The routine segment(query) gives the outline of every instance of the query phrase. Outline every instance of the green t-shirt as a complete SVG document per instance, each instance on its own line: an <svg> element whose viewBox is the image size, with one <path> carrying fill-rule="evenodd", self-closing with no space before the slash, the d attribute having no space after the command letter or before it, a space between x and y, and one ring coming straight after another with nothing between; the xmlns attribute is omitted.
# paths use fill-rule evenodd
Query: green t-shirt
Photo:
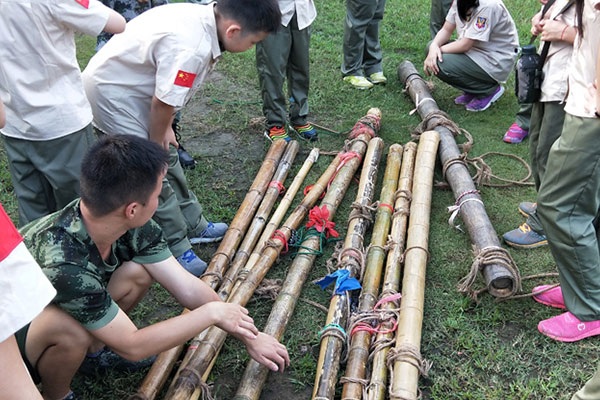
<svg viewBox="0 0 600 400"><path fill-rule="evenodd" d="M107 291L107 285L114 270L127 261L142 263L154 263L166 260L171 254L161 229L152 219L139 228L129 230L114 243L107 261L103 260L96 246L91 239L83 222L79 207L78 198L61 210L32 222L21 228L20 232L27 247L57 291L53 302L78 321L87 329L99 329L114 319L118 311L118 307Z"/></svg>

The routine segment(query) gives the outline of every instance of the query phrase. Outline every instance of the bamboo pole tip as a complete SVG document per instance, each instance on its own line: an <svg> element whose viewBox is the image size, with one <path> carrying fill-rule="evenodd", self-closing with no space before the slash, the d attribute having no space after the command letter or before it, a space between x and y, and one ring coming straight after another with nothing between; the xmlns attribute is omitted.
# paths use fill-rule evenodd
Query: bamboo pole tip
<svg viewBox="0 0 600 400"><path fill-rule="evenodd" d="M396 144L392 144L389 149L389 152L402 152L403 148L401 144L395 143Z"/></svg>
<svg viewBox="0 0 600 400"><path fill-rule="evenodd" d="M410 142L405 145L405 150L409 150L413 151L416 150L417 146L417 143L413 142Z"/></svg>
<svg viewBox="0 0 600 400"><path fill-rule="evenodd" d="M381 118L382 114L380 109L376 107L372 107L374 108L370 108L367 112L367 115L373 115L379 117L377 118Z"/></svg>
<svg viewBox="0 0 600 400"><path fill-rule="evenodd" d="M439 140L439 134L437 131L433 130L430 130L423 132L424 133L420 136L424 139L429 140L435 140L435 141Z"/></svg>

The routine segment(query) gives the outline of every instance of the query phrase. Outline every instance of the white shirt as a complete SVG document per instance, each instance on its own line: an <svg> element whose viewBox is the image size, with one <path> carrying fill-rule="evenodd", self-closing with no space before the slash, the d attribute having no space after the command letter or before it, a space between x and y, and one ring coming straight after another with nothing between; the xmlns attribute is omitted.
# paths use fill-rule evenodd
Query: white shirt
<svg viewBox="0 0 600 400"><path fill-rule="evenodd" d="M153 95L165 103L178 109L184 106L199 88L221 55L214 16L214 3L206 5L179 3L160 6L147 11L128 22L124 32L113 37L90 61L82 75L85 90L91 103L95 126L107 134L131 134L148 139L151 103Z"/></svg>
<svg viewBox="0 0 600 400"><path fill-rule="evenodd" d="M568 85L568 67L573 48L573 44L563 41L558 40L551 42L546 60L543 67L544 77L542 84L540 102L560 101L564 101L567 93ZM575 4L555 19L561 21L570 26L576 26L575 15ZM550 19L553 19L564 7L568 2L568 0L557 0L553 6L550 15ZM540 53L543 46L543 41L540 47Z"/></svg>
<svg viewBox="0 0 600 400"><path fill-rule="evenodd" d="M518 53L519 43L517 31L512 17L501 0L480 0L480 5L472 14L470 21L461 21L457 9L457 2L454 1L445 20L455 25L458 39L467 38L475 40L474 46L465 53L471 59L494 79L499 82L505 82L512 70Z"/></svg>
<svg viewBox="0 0 600 400"><path fill-rule="evenodd" d="M579 117L595 118L594 112L596 108L596 91L593 87L594 81L596 77L596 64L598 53L598 47L600 43L600 12L596 7L600 6L600 0L585 0L583 16L582 20L584 35L582 39L578 34L573 47L573 51L569 71L569 92L565 109L567 113Z"/></svg>
<svg viewBox="0 0 600 400"><path fill-rule="evenodd" d="M75 30L96 37L108 22L109 9L97 0L0 0L0 96L6 107L7 124L1 131L4 135L20 139L41 141L58 138L80 130L91 122L91 111L82 87L81 74L77 61L74 37Z"/></svg>
<svg viewBox="0 0 600 400"><path fill-rule="evenodd" d="M297 15L298 29L301 30L311 25L317 14L313 0L279 0L279 6L282 17L281 20L281 24L285 27L287 27L295 12Z"/></svg>

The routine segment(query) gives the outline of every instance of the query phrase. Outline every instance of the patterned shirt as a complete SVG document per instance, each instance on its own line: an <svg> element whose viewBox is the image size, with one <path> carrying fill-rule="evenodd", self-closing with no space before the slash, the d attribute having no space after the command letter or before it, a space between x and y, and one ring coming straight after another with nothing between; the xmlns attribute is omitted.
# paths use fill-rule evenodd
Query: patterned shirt
<svg viewBox="0 0 600 400"><path fill-rule="evenodd" d="M144 225L128 231L113 244L108 260L103 260L95 244L90 237L84 224L79 207L80 200L76 199L61 210L32 222L20 229L25 243L45 274L57 290L57 294L53 302L78 321L87 329L92 330L102 328L115 318L119 308L106 289L112 273L124 262L131 261L142 263L154 263L166 260L171 255L161 229L152 219Z"/></svg>

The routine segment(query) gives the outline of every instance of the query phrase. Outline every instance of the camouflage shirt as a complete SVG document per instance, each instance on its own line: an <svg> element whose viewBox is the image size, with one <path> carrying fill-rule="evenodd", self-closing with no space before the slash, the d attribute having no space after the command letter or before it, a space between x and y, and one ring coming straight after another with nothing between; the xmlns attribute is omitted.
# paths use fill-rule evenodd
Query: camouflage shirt
<svg viewBox="0 0 600 400"><path fill-rule="evenodd" d="M21 228L20 232L26 245L49 279L57 290L57 294L53 302L82 324L88 330L98 329L108 324L117 314L119 308L106 289L112 273L125 261L132 261L140 263L153 263L163 261L171 255L161 229L153 220L138 228L129 230L112 245L112 250L107 260L103 260L96 246L90 237L83 222L79 206L78 198L61 210L32 222Z"/></svg>

